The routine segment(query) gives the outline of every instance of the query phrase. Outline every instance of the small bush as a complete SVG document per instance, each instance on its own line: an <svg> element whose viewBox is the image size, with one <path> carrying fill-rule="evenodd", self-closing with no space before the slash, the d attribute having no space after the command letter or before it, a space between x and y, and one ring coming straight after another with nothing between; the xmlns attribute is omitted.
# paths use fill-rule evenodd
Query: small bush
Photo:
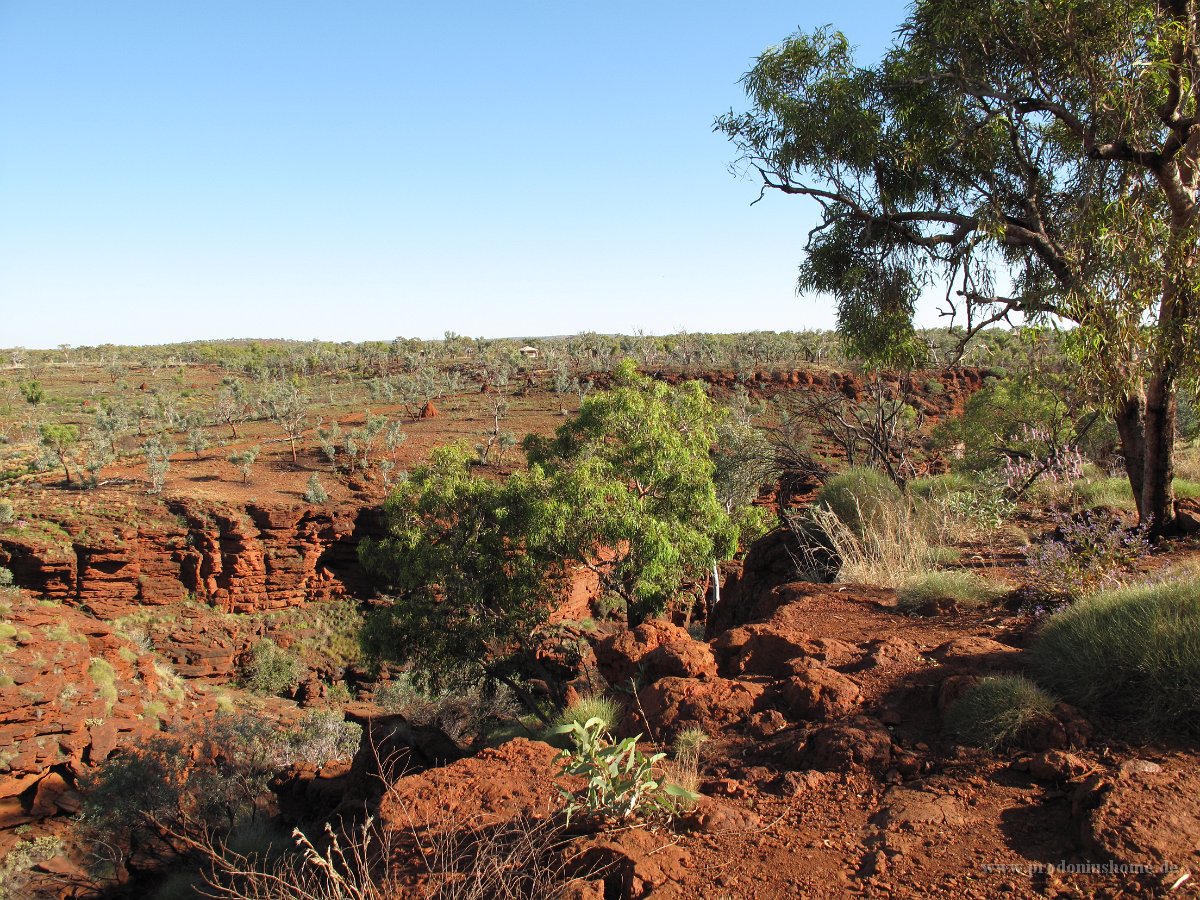
<svg viewBox="0 0 1200 900"><path fill-rule="evenodd" d="M288 764L299 761L319 765L332 760L350 760L360 747L363 729L361 725L346 721L342 714L330 712L309 712L300 721L296 728L284 736L282 752L283 761Z"/></svg>
<svg viewBox="0 0 1200 900"><path fill-rule="evenodd" d="M300 682L303 672L299 659L267 638L256 644L251 651L249 658L244 664L243 679L246 686L254 692L266 695L278 695L295 688Z"/></svg>
<svg viewBox="0 0 1200 900"><path fill-rule="evenodd" d="M670 815L679 801L694 803L699 798L696 794L675 784L663 781L654 770L666 756L659 752L648 756L637 747L640 734L614 742L609 736L608 729L599 718L592 718L583 723L573 722L556 729L557 734L571 737L574 749L560 753L563 774L582 777L586 786L578 793L559 788L567 802L566 812L568 824L572 816L580 812L602 822L612 820L619 822L656 815Z"/></svg>
<svg viewBox="0 0 1200 900"><path fill-rule="evenodd" d="M32 896L33 868L63 853L64 849L63 843L58 837L42 836L29 841L18 841L0 860L0 900L18 900Z"/></svg>
<svg viewBox="0 0 1200 900"><path fill-rule="evenodd" d="M897 486L878 470L858 467L851 467L827 480L816 495L816 504L831 511L856 535L862 536L900 502L901 494Z"/></svg>
<svg viewBox="0 0 1200 900"><path fill-rule="evenodd" d="M392 679L379 685L374 691L373 702L389 712L402 715L409 722L415 725L435 725L454 741L462 743L484 736L495 726L510 722L517 717L520 706L511 689L502 685L476 683L453 690L431 691L420 686L406 673L401 673Z"/></svg>
<svg viewBox="0 0 1200 900"><path fill-rule="evenodd" d="M1078 596L1101 585L1117 583L1122 575L1132 571L1150 552L1146 526L1127 530L1119 516L1103 510L1088 510L1075 516L1058 516L1055 535L1026 549L1026 557L1031 579L1037 585L1053 593Z"/></svg>
<svg viewBox="0 0 1200 900"><path fill-rule="evenodd" d="M1089 596L1047 619L1031 649L1032 667L1040 681L1071 703L1151 733L1200 735L1200 576L1174 582L1128 587Z"/></svg>
<svg viewBox="0 0 1200 900"><path fill-rule="evenodd" d="M321 483L317 473L313 472L308 481L304 497L305 501L314 505L323 505L329 501L329 496L325 488Z"/></svg>
<svg viewBox="0 0 1200 900"><path fill-rule="evenodd" d="M11 587L14 582L14 577L12 571L0 565L0 588Z"/></svg>
<svg viewBox="0 0 1200 900"><path fill-rule="evenodd" d="M983 679L979 684L969 690L950 706L946 715L946 727L949 732L964 742L994 750L1005 749L1016 745L1024 732L1039 719L1049 717L1056 701L1027 677L1016 675L1002 675Z"/></svg>
<svg viewBox="0 0 1200 900"><path fill-rule="evenodd" d="M601 720L607 729L614 729L621 723L622 713L620 705L610 697L599 695L581 696L566 707L558 717L557 726L568 726L574 723L582 724L593 718Z"/></svg>
<svg viewBox="0 0 1200 900"><path fill-rule="evenodd" d="M993 604L1006 592L1004 587L971 572L960 570L934 571L911 577L902 584L897 593L899 611L910 613L938 612L952 607L962 609L975 609Z"/></svg>
<svg viewBox="0 0 1200 900"><path fill-rule="evenodd" d="M15 512L12 502L6 498L0 498L0 525L4 525L13 523L15 519Z"/></svg>

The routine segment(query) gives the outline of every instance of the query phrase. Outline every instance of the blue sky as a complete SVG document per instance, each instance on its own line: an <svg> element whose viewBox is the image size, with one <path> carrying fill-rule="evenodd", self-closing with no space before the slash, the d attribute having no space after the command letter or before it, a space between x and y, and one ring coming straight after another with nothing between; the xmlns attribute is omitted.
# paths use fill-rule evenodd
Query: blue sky
<svg viewBox="0 0 1200 900"><path fill-rule="evenodd" d="M773 196L751 208L755 186L727 173L733 147L710 130L714 116L744 103L738 80L758 52L795 31L833 21L869 59L885 49L907 8L903 2L862 2L841 7L814 2L461 2L214 0L204 2L0 0L0 346L157 342L251 336L343 340L438 337L447 329L473 336L561 334L587 330L654 333L830 327L829 302L794 295L795 272L812 212L801 199Z"/></svg>

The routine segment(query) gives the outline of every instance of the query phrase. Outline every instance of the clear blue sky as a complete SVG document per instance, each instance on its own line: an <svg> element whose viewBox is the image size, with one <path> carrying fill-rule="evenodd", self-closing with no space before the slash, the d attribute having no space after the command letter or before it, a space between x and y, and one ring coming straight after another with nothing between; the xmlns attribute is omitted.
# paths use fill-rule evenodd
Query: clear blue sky
<svg viewBox="0 0 1200 900"><path fill-rule="evenodd" d="M830 327L829 303L794 296L795 272L812 212L801 199L773 196L751 208L757 189L727 173L733 147L710 130L714 116L744 103L738 80L758 52L793 32L833 21L869 59L879 55L904 17L905 3L727 2L664 0L456 2L256 0L74 0L0 0L0 346L158 342L247 336L353 340L440 336L447 329L474 336L561 334L587 330L656 333Z"/></svg>

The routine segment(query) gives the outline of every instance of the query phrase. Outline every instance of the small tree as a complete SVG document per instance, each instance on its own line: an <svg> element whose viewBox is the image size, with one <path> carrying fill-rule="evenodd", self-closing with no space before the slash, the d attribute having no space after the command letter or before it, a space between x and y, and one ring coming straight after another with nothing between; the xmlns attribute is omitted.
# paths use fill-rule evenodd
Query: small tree
<svg viewBox="0 0 1200 900"><path fill-rule="evenodd" d="M165 485L165 478L170 466L170 455L173 448L159 436L153 436L143 444L143 452L147 461L147 471L151 486L149 493L154 494L161 493Z"/></svg>
<svg viewBox="0 0 1200 900"><path fill-rule="evenodd" d="M624 598L631 626L661 612L686 580L701 580L715 563L732 557L740 536L736 522L717 496L712 450L723 415L713 405L697 381L674 388L639 375L632 360L619 365L613 390L589 396L576 416L559 428L554 439L529 437L525 444L533 471L549 481L538 512L553 535L563 559L579 560L598 575L604 589Z"/></svg>
<svg viewBox="0 0 1200 900"><path fill-rule="evenodd" d="M257 459L260 449L256 446L239 451L230 454L226 459L232 464L243 474L243 484L248 483L251 471Z"/></svg>
<svg viewBox="0 0 1200 900"><path fill-rule="evenodd" d="M322 505L328 502L329 496L326 490L320 481L317 473L313 472L308 480L304 497L307 503L318 505Z"/></svg>
<svg viewBox="0 0 1200 900"><path fill-rule="evenodd" d="M263 409L267 415L280 429L289 443L293 465L298 464L297 446L308 426L308 399L298 387L290 382L286 382L277 385L263 396L260 401Z"/></svg>
<svg viewBox="0 0 1200 900"><path fill-rule="evenodd" d="M543 714L522 683L536 673L554 690L555 682L536 655L537 634L564 585L564 569L547 550L534 507L541 484L521 474L503 483L470 475L471 454L461 445L436 448L428 465L417 467L384 504L386 536L378 541L365 539L360 546L361 563L392 596L391 604L378 608L362 635L368 654L412 666L419 683L434 690L467 686L481 681L505 683L534 713Z"/></svg>
<svg viewBox="0 0 1200 900"><path fill-rule="evenodd" d="M71 453L78 443L79 437L79 430L77 426L68 424L42 424L39 429L42 445L54 455L62 466L68 486L72 483L69 463Z"/></svg>

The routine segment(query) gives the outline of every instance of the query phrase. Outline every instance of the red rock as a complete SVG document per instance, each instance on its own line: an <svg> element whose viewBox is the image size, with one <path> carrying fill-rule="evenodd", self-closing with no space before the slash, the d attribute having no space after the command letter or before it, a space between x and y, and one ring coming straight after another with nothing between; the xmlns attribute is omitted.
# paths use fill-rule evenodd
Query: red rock
<svg viewBox="0 0 1200 900"><path fill-rule="evenodd" d="M660 680L638 693L639 700L649 725L660 739L689 727L699 727L711 734L719 730L744 721L754 712L764 705L765 686L756 683L719 678L701 680L669 677Z"/></svg>
<svg viewBox="0 0 1200 900"><path fill-rule="evenodd" d="M598 642L595 647L596 660L601 673L609 684L619 688L626 688L632 680L639 679L646 684L666 676L685 677L704 674L716 674L716 665L708 646L693 639L685 629L666 621L656 620L642 624L631 630L623 630ZM650 660L651 654L664 645L672 647Z"/></svg>
<svg viewBox="0 0 1200 900"><path fill-rule="evenodd" d="M1022 654L1018 649L986 638L978 637L963 637L948 642L938 647L930 655L950 670L960 674L987 675L1017 671L1022 668Z"/></svg>
<svg viewBox="0 0 1200 900"><path fill-rule="evenodd" d="M860 716L823 726L812 732L805 745L792 757L798 768L807 767L830 771L849 771L862 768L878 773L887 769L892 759L892 742L890 733L881 723L871 717Z"/></svg>
<svg viewBox="0 0 1200 900"><path fill-rule="evenodd" d="M798 719L833 719L845 716L857 708L861 695L860 689L854 679L828 668L813 666L782 684L782 694L789 716Z"/></svg>

